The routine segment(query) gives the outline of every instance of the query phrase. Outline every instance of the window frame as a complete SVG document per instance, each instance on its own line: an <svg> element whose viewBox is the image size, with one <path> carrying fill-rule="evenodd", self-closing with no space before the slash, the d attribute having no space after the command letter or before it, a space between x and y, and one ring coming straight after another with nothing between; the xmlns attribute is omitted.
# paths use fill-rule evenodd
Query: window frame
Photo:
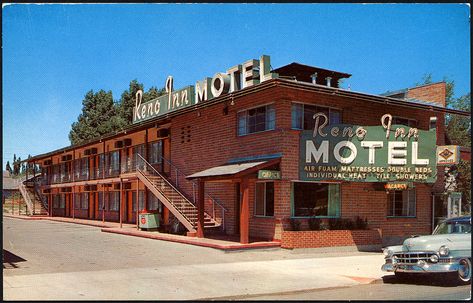
<svg viewBox="0 0 473 303"><path fill-rule="evenodd" d="M319 182L319 181L316 182L308 181L292 180L291 183L291 218L297 219L318 218L323 219L342 218L342 182L331 182L323 181ZM338 185L339 187L339 194L338 192L339 199L338 204L339 202L339 209L338 216L296 216L295 213L294 187L294 186L295 183L312 183L317 184Z"/></svg>
<svg viewBox="0 0 473 303"><path fill-rule="evenodd" d="M290 108L291 114L291 130L297 130L304 131L304 106L306 105L320 107L328 110L329 112L329 124L327 124L328 127L330 124L330 111L333 110L340 112L340 124L343 124L343 109L338 107L328 106L315 104L307 102L299 101L291 101L291 110ZM292 112L292 105L295 104L299 104L303 106L302 119L302 128L297 128L293 127Z"/></svg>
<svg viewBox="0 0 473 303"><path fill-rule="evenodd" d="M390 216L390 203L389 198L391 193L390 191L387 195L387 206L386 204L387 211L386 218L417 218L417 191L415 188L411 188L411 189L399 191L391 191L394 193L393 198L394 200L395 198L395 192L399 192L401 193L405 191L413 191L414 193L414 206L413 211L414 209L414 215L405 215L407 216L401 215L394 215L395 211L395 201L391 202L392 204L392 208L391 210L392 212ZM409 207L411 202L409 199L409 193L408 195L407 207L408 213L410 208Z"/></svg>
<svg viewBox="0 0 473 303"><path fill-rule="evenodd" d="M402 125L406 127L415 128L419 129L419 121L416 119L409 118L401 116L392 116L392 125ZM417 126L412 126L396 123L393 121L396 119L403 119L409 121L414 121L416 125Z"/></svg>
<svg viewBox="0 0 473 303"><path fill-rule="evenodd" d="M250 107L237 111L236 116L236 123L237 137L242 137L253 134L260 133L268 131L272 131L276 130L276 119L277 121L275 102L268 102L270 103L266 103L259 105ZM266 119L267 111L268 113L267 108L269 106L273 106L274 110L274 127L272 128L268 128L266 129L268 123L269 122L265 119L265 129L260 131L250 132L248 132L248 111L259 108L264 107L265 107L265 117ZM240 128L239 117L242 112L246 112L245 117L246 128L246 132L243 134L240 133Z"/></svg>
<svg viewBox="0 0 473 303"><path fill-rule="evenodd" d="M273 218L274 216L274 209L275 199L274 195L275 191L275 184L274 180L260 180L262 181L257 181L255 182L254 199L254 217L265 218ZM256 213L257 209L256 205L257 203L257 183L264 184L264 198L263 205L264 215L258 214ZM267 215L266 212L266 203L267 197L266 199L267 194L266 185L268 183L272 183L273 185L273 215Z"/></svg>

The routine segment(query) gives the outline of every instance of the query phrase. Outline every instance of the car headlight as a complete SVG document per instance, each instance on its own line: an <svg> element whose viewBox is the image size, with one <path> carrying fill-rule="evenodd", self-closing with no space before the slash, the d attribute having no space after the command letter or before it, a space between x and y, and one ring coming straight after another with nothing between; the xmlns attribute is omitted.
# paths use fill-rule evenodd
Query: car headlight
<svg viewBox="0 0 473 303"><path fill-rule="evenodd" d="M391 249L385 248L383 251L383 253L386 258L390 258L393 254L393 251Z"/></svg>
<svg viewBox="0 0 473 303"><path fill-rule="evenodd" d="M435 254L434 254L430 256L430 261L433 263L437 263L439 259L439 257Z"/></svg>
<svg viewBox="0 0 473 303"><path fill-rule="evenodd" d="M446 246L444 245L439 248L439 252L440 256L448 256L449 252L449 248Z"/></svg>

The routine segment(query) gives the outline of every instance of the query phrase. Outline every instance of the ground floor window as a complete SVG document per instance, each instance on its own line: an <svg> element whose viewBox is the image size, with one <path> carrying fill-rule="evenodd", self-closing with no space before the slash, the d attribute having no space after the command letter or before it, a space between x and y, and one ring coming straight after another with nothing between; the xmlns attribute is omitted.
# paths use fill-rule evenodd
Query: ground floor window
<svg viewBox="0 0 473 303"><path fill-rule="evenodd" d="M98 209L101 210L105 210L105 203L104 196L103 192L99 192L98 195Z"/></svg>
<svg viewBox="0 0 473 303"><path fill-rule="evenodd" d="M417 214L415 213L416 207L416 192L414 188L410 190L398 191L390 191L388 194L388 212L387 216L402 217L413 217Z"/></svg>
<svg viewBox="0 0 473 303"><path fill-rule="evenodd" d="M340 185L338 184L317 183L307 182L293 182L293 216L298 217L307 217L311 216L324 217L340 217Z"/></svg>
<svg viewBox="0 0 473 303"><path fill-rule="evenodd" d="M65 207L66 194L61 194L60 196L59 207L60 209L64 209Z"/></svg>
<svg viewBox="0 0 473 303"><path fill-rule="evenodd" d="M89 199L89 194L87 191L86 193L82 193L81 206L82 209L88 209Z"/></svg>
<svg viewBox="0 0 473 303"><path fill-rule="evenodd" d="M149 210L156 210L160 213L162 212L162 208L161 203L159 200L152 192L148 191L148 202Z"/></svg>
<svg viewBox="0 0 473 303"><path fill-rule="evenodd" d="M109 192L109 210L112 211L117 211L119 210L120 196L120 192L116 191L114 192Z"/></svg>
<svg viewBox="0 0 473 303"><path fill-rule="evenodd" d="M255 192L255 216L274 216L274 182L257 182Z"/></svg>
<svg viewBox="0 0 473 303"><path fill-rule="evenodd" d="M57 194L53 196L53 208L57 209L60 208L60 198L61 198L59 194Z"/></svg>
<svg viewBox="0 0 473 303"><path fill-rule="evenodd" d="M139 199L139 208L138 210L140 211L144 209L144 190L140 190L138 191ZM136 192L135 190L132 194L132 207L133 211L136 211Z"/></svg>
<svg viewBox="0 0 473 303"><path fill-rule="evenodd" d="M83 196L79 193L75 193L74 196L74 209L80 209L81 201L81 197Z"/></svg>

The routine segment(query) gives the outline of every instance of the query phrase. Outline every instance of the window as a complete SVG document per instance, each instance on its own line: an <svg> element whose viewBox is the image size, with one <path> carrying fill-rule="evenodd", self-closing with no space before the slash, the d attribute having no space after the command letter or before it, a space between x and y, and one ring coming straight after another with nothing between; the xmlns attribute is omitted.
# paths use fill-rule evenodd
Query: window
<svg viewBox="0 0 473 303"><path fill-rule="evenodd" d="M59 207L60 209L64 209L65 207L65 202L66 196L65 194L61 194L60 196Z"/></svg>
<svg viewBox="0 0 473 303"><path fill-rule="evenodd" d="M116 191L117 192L109 192L109 210L112 211L117 211L119 210L120 198L120 192Z"/></svg>
<svg viewBox="0 0 473 303"><path fill-rule="evenodd" d="M240 136L248 134L267 130L271 130L275 129L275 109L273 104L268 105L247 110L242 111L238 113L238 135Z"/></svg>
<svg viewBox="0 0 473 303"><path fill-rule="evenodd" d="M120 157L119 152L118 150L107 154L107 159L106 168L108 165L108 173L106 176L106 177L115 176L119 175L120 171L120 161L119 163Z"/></svg>
<svg viewBox="0 0 473 303"><path fill-rule="evenodd" d="M148 191L148 202L149 210L157 210L160 214L162 211L162 206L160 201L159 200L152 192Z"/></svg>
<svg viewBox="0 0 473 303"><path fill-rule="evenodd" d="M324 113L328 117L329 121L329 125L337 124L341 123L341 111L335 109L324 107L312 105L297 103L292 103L291 113L292 119L292 129L313 130L315 125L315 119L313 119L314 114L319 113Z"/></svg>
<svg viewBox="0 0 473 303"><path fill-rule="evenodd" d="M416 194L415 189L411 190L399 191L390 191L388 195L388 216L403 217L415 217L416 201Z"/></svg>
<svg viewBox="0 0 473 303"><path fill-rule="evenodd" d="M79 193L75 193L74 196L74 209L80 209L81 201L81 197L83 196Z"/></svg>
<svg viewBox="0 0 473 303"><path fill-rule="evenodd" d="M144 190L139 190L139 208L138 210L140 211L144 209ZM132 207L133 211L136 211L136 191L133 191L132 196Z"/></svg>
<svg viewBox="0 0 473 303"><path fill-rule="evenodd" d="M97 177L99 178L103 178L104 176L103 171L105 163L105 156L104 154L100 154L98 157L98 166Z"/></svg>
<svg viewBox="0 0 473 303"><path fill-rule="evenodd" d="M81 170L80 176L80 180L87 180L89 175L89 163L88 158L82 158L80 162Z"/></svg>
<svg viewBox="0 0 473 303"><path fill-rule="evenodd" d="M418 127L418 123L415 119L411 119L399 117L394 116L392 121L392 125L398 124L400 125L404 125L409 127L416 128Z"/></svg>
<svg viewBox="0 0 473 303"><path fill-rule="evenodd" d="M103 192L99 192L98 195L98 207L99 211L104 210L105 210L105 205L104 196Z"/></svg>
<svg viewBox="0 0 473 303"><path fill-rule="evenodd" d="M161 140L159 141L153 142L149 144L148 149L148 155L149 163L152 164L157 164L161 163L162 149L162 142Z"/></svg>
<svg viewBox="0 0 473 303"><path fill-rule="evenodd" d="M293 216L298 217L316 216L319 217L340 217L340 188L339 184L316 183L308 182L295 182L293 185L293 191L294 207Z"/></svg>
<svg viewBox="0 0 473 303"><path fill-rule="evenodd" d="M57 209L60 208L60 196L61 195L57 194L53 196L53 208Z"/></svg>
<svg viewBox="0 0 473 303"><path fill-rule="evenodd" d="M81 207L83 209L88 209L89 197L89 193L87 192L83 193L82 192Z"/></svg>
<svg viewBox="0 0 473 303"><path fill-rule="evenodd" d="M255 192L255 215L260 216L274 216L274 182L257 182Z"/></svg>

